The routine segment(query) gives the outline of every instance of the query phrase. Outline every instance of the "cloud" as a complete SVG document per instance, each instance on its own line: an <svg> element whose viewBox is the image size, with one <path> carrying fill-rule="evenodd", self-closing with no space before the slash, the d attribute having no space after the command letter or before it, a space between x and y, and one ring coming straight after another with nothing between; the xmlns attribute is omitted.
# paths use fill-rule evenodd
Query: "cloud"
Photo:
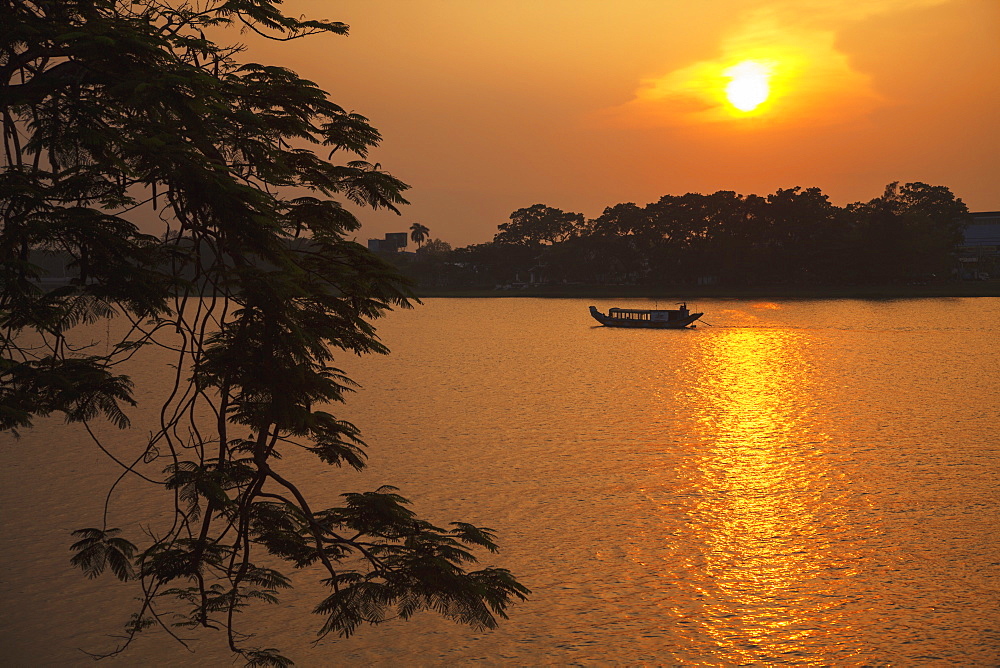
<svg viewBox="0 0 1000 668"><path fill-rule="evenodd" d="M948 0L873 0L852 3L839 0L797 0L769 3L744 13L719 45L717 57L692 63L687 66L641 82L632 100L621 106L606 110L601 115L606 122L633 127L694 125L738 122L749 116L783 125L812 126L847 122L858 119L891 102L875 90L868 75L853 68L848 54L839 51L837 44L838 31L851 23L879 15L942 4ZM727 70L747 60L760 63L771 71L771 97L753 112L739 112L726 100Z"/></svg>

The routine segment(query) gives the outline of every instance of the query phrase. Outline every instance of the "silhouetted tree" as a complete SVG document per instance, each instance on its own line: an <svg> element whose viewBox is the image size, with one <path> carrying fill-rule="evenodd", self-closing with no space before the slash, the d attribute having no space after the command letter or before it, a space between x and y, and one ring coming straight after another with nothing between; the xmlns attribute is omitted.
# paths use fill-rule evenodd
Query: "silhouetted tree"
<svg viewBox="0 0 1000 668"><path fill-rule="evenodd" d="M419 223L415 222L410 226L410 236L413 241L418 244L418 249L423 243L429 232L429 228Z"/></svg>
<svg viewBox="0 0 1000 668"><path fill-rule="evenodd" d="M857 254L860 260L856 270L864 280L893 281L921 278L948 271L954 246L961 241L963 229L967 223L968 207L947 188L916 182L903 185L893 182L887 186L882 196L865 203L856 203L846 207L856 232Z"/></svg>
<svg viewBox="0 0 1000 668"><path fill-rule="evenodd" d="M498 225L499 232L494 236L494 241L499 244L522 245L537 245L558 243L566 239L583 225L584 217L580 214L567 212L540 204L536 204L530 207L519 209L511 214L509 223Z"/></svg>
<svg viewBox="0 0 1000 668"><path fill-rule="evenodd" d="M843 239L837 227L837 209L819 188L795 188L780 189L766 197L767 205L762 212L764 242L759 254L759 274L764 280L781 282L794 281L810 281L818 277L832 278L831 263L842 261Z"/></svg>
<svg viewBox="0 0 1000 668"><path fill-rule="evenodd" d="M632 236L643 233L646 227L647 219L647 212L633 203L629 202L607 207L599 217L589 222L586 228L586 233L590 236L596 236L604 239L628 236Z"/></svg>
<svg viewBox="0 0 1000 668"><path fill-rule="evenodd" d="M418 251L417 255L422 258L445 258L451 252L452 248L450 244L440 239L431 239Z"/></svg>
<svg viewBox="0 0 1000 668"><path fill-rule="evenodd" d="M834 206L819 188L787 187L765 197L721 191L710 194L666 195L642 208L631 202L607 207L599 217L584 222L580 216L539 204L512 212L511 222L500 225L493 242L455 251L482 275L489 274L502 283L535 267L544 267L549 278L576 282L678 285L709 277L731 285L884 282L948 271L954 246L960 241L967 216L966 206L945 187L911 182L904 185L890 184L881 198L844 207Z"/></svg>
<svg viewBox="0 0 1000 668"><path fill-rule="evenodd" d="M281 453L301 449L327 464L361 469L366 459L359 431L329 412L331 403L343 400L352 383L332 364L341 353L385 353L370 321L392 307L406 307L408 293L397 273L345 236L360 224L335 198L396 212L406 185L364 159L381 138L366 119L331 102L325 92L284 68L237 62L238 48L217 45L203 33L226 26L243 27L282 41L317 32L346 34L345 24L289 18L268 0L238 0L192 4L139 0L22 0L0 4L0 78L5 164L0 180L0 345L0 426L12 430L29 429L36 417L56 413L85 426L103 418L124 429L137 396L122 365L152 346L172 358L163 371L173 384L154 434L136 442L122 473L149 482L154 494L173 490L172 521L151 531L113 527L114 508L76 535L72 561L92 578L109 569L119 580L135 580L139 600L118 653L143 629L182 614L181 627L225 628L230 648L252 665L288 665L276 650L248 647L234 627L234 613L256 600L273 602L291 578L273 566L321 568L328 591L314 610L324 616L320 634L350 635L361 625L429 609L478 628L494 626L512 601L528 593L505 569L466 570L474 548L497 549L491 530L457 522L444 529L416 517L393 487L343 495L338 506L310 500L279 460ZM114 317L125 319L127 334L104 351L74 344L74 326ZM69 285L45 288L31 252L38 249L65 252L76 275ZM129 220L139 208L154 209L169 233L146 235Z"/></svg>
<svg viewBox="0 0 1000 668"><path fill-rule="evenodd" d="M476 285L480 287L492 287L509 283L520 273L537 264L540 248L536 246L516 245L489 242L482 244L478 244L453 251L451 256L454 261L469 267L476 279Z"/></svg>
<svg viewBox="0 0 1000 668"><path fill-rule="evenodd" d="M623 283L637 282L643 275L648 267L649 220L647 211L632 203L623 203L606 208L600 216L589 223L587 227L586 238L593 240L589 251L596 269L591 275L600 282Z"/></svg>

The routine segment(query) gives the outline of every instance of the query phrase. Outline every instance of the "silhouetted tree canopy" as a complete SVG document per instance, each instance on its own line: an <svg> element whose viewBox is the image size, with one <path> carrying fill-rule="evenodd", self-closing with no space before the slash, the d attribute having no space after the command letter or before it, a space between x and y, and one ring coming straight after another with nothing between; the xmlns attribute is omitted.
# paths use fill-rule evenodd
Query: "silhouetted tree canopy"
<svg viewBox="0 0 1000 668"><path fill-rule="evenodd" d="M732 286L790 284L817 285L908 281L951 272L953 251L967 221L967 207L946 188L922 183L890 184L882 196L865 203L836 207L819 188L789 187L763 197L726 191L704 194L667 195L642 207L630 202L609 206L595 220L540 204L512 212L510 222L500 224L493 242L454 251L470 269L468 277L481 286L524 280L530 270L542 268L547 281L605 285L610 284L680 285L706 282Z"/></svg>
<svg viewBox="0 0 1000 668"><path fill-rule="evenodd" d="M511 214L509 223L499 224L499 230L494 239L495 243L517 245L536 245L557 243L566 240L577 228L583 224L584 218L581 214L571 213L539 204L530 207L519 209Z"/></svg>
<svg viewBox="0 0 1000 668"><path fill-rule="evenodd" d="M883 195L868 202L852 204L848 208L849 217L861 242L858 271L868 280L890 280L946 272L949 265L948 251L961 241L968 208L945 187L916 183L900 185L896 181L887 186Z"/></svg>
<svg viewBox="0 0 1000 668"><path fill-rule="evenodd" d="M9 0L0 4L0 80L5 163L0 178L0 329L4 354L0 363L0 427L15 431L30 429L38 417L55 414L90 428L103 419L125 430L140 393L126 372L131 359L152 352L169 357L162 378L172 389L163 405L152 407L160 422L150 437L123 430L120 444L94 443L108 454L131 442L126 459L115 458L125 474L148 482L153 496L172 491L171 521L148 532L115 525L115 507L75 533L72 561L90 578L106 572L135 583L138 601L117 654L148 626L193 627L225 628L229 647L251 665L288 665L276 649L252 647L235 627L235 613L254 601L271 602L292 583L286 569L317 568L327 592L314 607L323 618L319 634L350 635L360 626L429 609L477 628L491 627L526 590L503 568L470 569L476 548L497 549L492 530L457 521L443 529L417 517L393 487L341 495L339 501L307 498L281 454L298 449L325 464L363 468L366 455L358 428L330 412L353 385L334 363L342 354L386 353L371 322L390 308L408 306L409 291L396 271L344 236L360 226L342 202L397 211L407 186L365 159L381 137L365 118L336 105L316 85L281 67L239 61L240 48L216 44L204 35L228 26L248 29L281 41L316 33L347 34L343 23L290 18L269 0L210 0L194 3L147 0ZM123 322L124 337L98 350L75 337L80 328L112 317ZM43 267L47 252L69 258L70 281L52 282ZM141 210L163 225L148 235L134 223Z"/></svg>
<svg viewBox="0 0 1000 668"><path fill-rule="evenodd" d="M418 244L418 248L423 244L429 232L429 228L421 223L415 222L410 226L410 237L414 242Z"/></svg>
<svg viewBox="0 0 1000 668"><path fill-rule="evenodd" d="M422 258L427 258L436 257L441 258L445 257L451 252L452 248L450 244L440 239L435 238L426 242L418 251L417 255Z"/></svg>

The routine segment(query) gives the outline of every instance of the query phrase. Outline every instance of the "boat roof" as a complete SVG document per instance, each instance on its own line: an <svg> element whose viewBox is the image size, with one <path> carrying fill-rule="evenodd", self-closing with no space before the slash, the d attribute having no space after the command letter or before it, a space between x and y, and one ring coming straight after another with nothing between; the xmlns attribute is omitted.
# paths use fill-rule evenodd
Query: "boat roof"
<svg viewBox="0 0 1000 668"><path fill-rule="evenodd" d="M679 310L680 309L673 309L673 310L667 309L660 310L654 309L624 309L614 307L616 308L610 308L608 312L629 313L667 313L674 310Z"/></svg>

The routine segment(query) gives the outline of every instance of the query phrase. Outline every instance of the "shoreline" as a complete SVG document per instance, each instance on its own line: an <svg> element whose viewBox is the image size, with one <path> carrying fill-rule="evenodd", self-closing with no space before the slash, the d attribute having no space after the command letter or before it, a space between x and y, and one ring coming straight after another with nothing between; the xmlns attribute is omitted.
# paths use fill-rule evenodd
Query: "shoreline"
<svg viewBox="0 0 1000 668"><path fill-rule="evenodd" d="M590 298L598 299L613 298L691 299L706 298L731 299L898 299L988 297L1000 297L1000 278L986 281L953 281L919 285L825 286L800 287L792 286L764 286L746 287L698 286L657 287L649 286L565 286L537 286L518 289L440 289L416 288L413 293L419 298Z"/></svg>

